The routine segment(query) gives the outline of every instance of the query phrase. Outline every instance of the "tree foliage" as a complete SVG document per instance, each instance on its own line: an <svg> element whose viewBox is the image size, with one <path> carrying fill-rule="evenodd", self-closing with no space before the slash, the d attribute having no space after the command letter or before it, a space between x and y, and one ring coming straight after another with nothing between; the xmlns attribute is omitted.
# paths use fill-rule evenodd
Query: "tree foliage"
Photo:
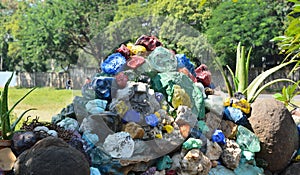
<svg viewBox="0 0 300 175"><path fill-rule="evenodd" d="M165 47L174 49L179 53L185 53L197 64L210 58L211 48L209 43L213 44L215 51L225 63L234 63L234 56L237 43L241 41L247 48L253 47L253 58L252 63L258 63L253 60L261 60L262 56L275 58L276 48L268 41L273 37L282 34L283 18L287 10L283 8L282 0L254 0L240 0L235 3L230 0L188 0L184 1L166 0L157 1L153 0L66 0L29 0L23 1L8 0L0 2L0 55L3 61L3 70L47 71L52 67L66 67L71 64L90 65L96 63L90 61L90 56L97 60L102 59L110 53L123 42L131 42L142 34L155 35L164 43ZM208 42L203 34L205 31L210 42ZM85 55L79 57L79 52Z"/></svg>
<svg viewBox="0 0 300 175"><path fill-rule="evenodd" d="M45 1L37 1L33 3L18 2L24 4L24 8L19 8L11 17L9 28L9 32L13 30L14 26L18 26L18 27L13 34L14 41L9 43L9 55L12 60L18 60L15 62L19 62L19 66L23 68L27 71L45 71L50 69L50 61L55 60L56 65L51 65L54 66L67 67L68 65L77 63L78 55L78 51L81 49L87 51L85 48L96 32L108 25L109 21L111 21L114 15L114 1L104 0L100 1L94 0L89 1L73 0L67 0L63 1L57 0L47 0Z"/></svg>
<svg viewBox="0 0 300 175"><path fill-rule="evenodd" d="M287 59L296 60L298 60L297 64L294 67L291 71L290 75L295 71L300 69L300 58L299 60L300 54L300 2L296 0L288 0L292 5L293 3L293 8L291 12L288 15L288 26L283 36L275 37L272 41L277 41L280 48L281 54L287 54Z"/></svg>
<svg viewBox="0 0 300 175"><path fill-rule="evenodd" d="M283 29L284 16L286 12L285 3L280 1L266 0L268 1L258 0L240 0L236 2L226 1L220 4L213 12L212 18L208 21L209 23L208 29L206 33L211 44L212 43L216 53L223 65L227 64L231 66L235 65L235 52L237 43L241 42L247 48L253 47L251 63L257 66L261 66L262 57L275 61L278 60L277 51L273 44L269 41L275 36L277 36L282 33Z"/></svg>

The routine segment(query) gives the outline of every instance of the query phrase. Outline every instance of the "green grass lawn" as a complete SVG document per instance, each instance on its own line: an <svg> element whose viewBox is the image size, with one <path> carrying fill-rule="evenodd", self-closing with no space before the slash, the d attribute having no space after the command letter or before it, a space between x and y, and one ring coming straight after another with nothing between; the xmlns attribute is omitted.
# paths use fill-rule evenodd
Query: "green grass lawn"
<svg viewBox="0 0 300 175"><path fill-rule="evenodd" d="M28 96L15 108L14 113L18 116L26 110L30 108L37 108L37 110L32 111L28 112L25 116L39 117L41 121L51 121L52 116L59 114L61 110L72 102L75 96L81 96L80 90L70 90L60 89L48 88L38 88L35 90ZM20 98L30 90L25 88L9 88L9 105L10 107ZM300 101L293 102L300 107Z"/></svg>
<svg viewBox="0 0 300 175"><path fill-rule="evenodd" d="M48 88L37 88L18 105L13 112L18 116L26 110L30 108L36 108L37 110L30 111L24 116L39 117L41 121L51 121L52 116L59 113L62 109L72 102L75 96L81 96L80 90L70 90L60 89ZM8 102L10 107L19 99L31 89L24 88L9 88L9 100Z"/></svg>

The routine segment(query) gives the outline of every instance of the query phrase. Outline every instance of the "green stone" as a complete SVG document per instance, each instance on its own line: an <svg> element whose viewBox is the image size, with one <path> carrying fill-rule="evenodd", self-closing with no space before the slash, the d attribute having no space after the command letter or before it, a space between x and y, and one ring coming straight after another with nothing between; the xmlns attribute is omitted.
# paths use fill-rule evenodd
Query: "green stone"
<svg viewBox="0 0 300 175"><path fill-rule="evenodd" d="M249 151L254 153L255 152L259 152L260 150L260 142L258 138L255 134L245 127L241 125L238 126L237 137L236 141L237 143L243 151Z"/></svg>
<svg viewBox="0 0 300 175"><path fill-rule="evenodd" d="M205 121L200 120L199 122L198 120L198 126L199 130L203 133L205 133L209 131L209 129L205 122Z"/></svg>
<svg viewBox="0 0 300 175"><path fill-rule="evenodd" d="M173 162L169 155L165 155L165 156L159 159L156 165L157 169L157 170L162 171L162 170L171 168Z"/></svg>
<svg viewBox="0 0 300 175"><path fill-rule="evenodd" d="M178 72L167 72L165 73L158 73L155 77L151 79L151 88L153 88L156 92L160 92L164 94L168 102L171 103L172 99L173 87L175 84L180 86L189 96L191 100L192 106L192 111L198 118L199 119L203 119L205 116L205 108L204 99L201 91L189 77L182 73Z"/></svg>
<svg viewBox="0 0 300 175"><path fill-rule="evenodd" d="M200 149L202 145L202 141L200 139L190 138L188 140L183 143L183 148L187 150L194 149Z"/></svg>

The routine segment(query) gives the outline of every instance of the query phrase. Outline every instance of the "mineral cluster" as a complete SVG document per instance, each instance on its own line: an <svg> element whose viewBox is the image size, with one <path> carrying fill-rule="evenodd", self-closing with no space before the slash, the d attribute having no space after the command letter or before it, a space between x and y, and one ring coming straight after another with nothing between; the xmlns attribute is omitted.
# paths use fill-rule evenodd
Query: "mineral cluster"
<svg viewBox="0 0 300 175"><path fill-rule="evenodd" d="M261 139L266 139L262 130L266 127L258 124L265 119L254 109L256 119L251 120L251 124L248 119L251 115L251 108L246 98L240 93L236 93L234 97L226 97L220 92L216 93L212 83L211 73L205 64L195 66L185 54L178 54L164 46L156 37L143 35L134 43L123 44L113 53L103 60L100 66L101 72L95 74L91 82L82 86L82 97L76 96L72 103L59 114L53 117L52 124L67 131L65 135L50 128L39 126L29 129L22 135L15 135L15 151L23 157L29 154L34 154L33 150L22 152L39 140L35 133L43 134L50 137L66 136L64 140L84 154L90 168L90 175L108 174L149 175L201 175L246 174L264 174L266 169L271 173L281 171L286 164L277 163L275 168L270 163L273 158L264 156L268 151L272 151L269 139L261 143ZM298 133L297 132L287 141L294 144L288 147L291 151L298 150ZM260 161L256 160L256 154L260 152L262 144L264 151L260 154ZM285 138L277 138L275 132L271 138L276 140ZM22 138L28 138L27 144L22 142ZM293 152L284 154L293 158ZM288 121L296 128L295 124L292 119ZM16 161L20 164L24 159ZM261 114L267 116L268 112ZM274 122L274 126L280 126ZM254 130L250 124L255 126Z"/></svg>

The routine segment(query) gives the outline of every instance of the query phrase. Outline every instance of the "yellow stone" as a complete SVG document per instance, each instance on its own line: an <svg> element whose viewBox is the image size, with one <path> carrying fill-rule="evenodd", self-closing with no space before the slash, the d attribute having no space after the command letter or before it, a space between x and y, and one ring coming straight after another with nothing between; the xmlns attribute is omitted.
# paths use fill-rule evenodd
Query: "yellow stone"
<svg viewBox="0 0 300 175"><path fill-rule="evenodd" d="M121 100L117 105L116 103L116 109L118 114L122 117L123 117L128 110L128 106L126 105L124 101Z"/></svg>
<svg viewBox="0 0 300 175"><path fill-rule="evenodd" d="M172 133L174 129L171 125L165 125L164 127L163 125L163 130L167 131L168 134Z"/></svg>
<svg viewBox="0 0 300 175"><path fill-rule="evenodd" d="M159 118L161 117L159 112L155 112L154 114Z"/></svg>
<svg viewBox="0 0 300 175"><path fill-rule="evenodd" d="M191 101L189 95L184 91L186 90L182 89L179 85L175 85L173 86L174 90L172 98L172 105L174 109L177 109L179 105L188 106L190 109L191 107Z"/></svg>
<svg viewBox="0 0 300 175"><path fill-rule="evenodd" d="M300 155L297 155L295 159L295 161L300 161Z"/></svg>
<svg viewBox="0 0 300 175"><path fill-rule="evenodd" d="M161 139L162 139L162 134L156 134L155 137Z"/></svg>
<svg viewBox="0 0 300 175"><path fill-rule="evenodd" d="M162 108L163 110L167 110L169 108L165 105L163 105Z"/></svg>
<svg viewBox="0 0 300 175"><path fill-rule="evenodd" d="M126 47L129 49L131 54L136 55L141 53L146 52L146 48L143 46L139 45L135 45L131 43L128 43Z"/></svg>
<svg viewBox="0 0 300 175"><path fill-rule="evenodd" d="M250 104L247 100L243 98L240 100L236 99L232 99L228 97L226 99L225 97L224 106L229 106L239 109L246 114L249 114L250 112Z"/></svg>

